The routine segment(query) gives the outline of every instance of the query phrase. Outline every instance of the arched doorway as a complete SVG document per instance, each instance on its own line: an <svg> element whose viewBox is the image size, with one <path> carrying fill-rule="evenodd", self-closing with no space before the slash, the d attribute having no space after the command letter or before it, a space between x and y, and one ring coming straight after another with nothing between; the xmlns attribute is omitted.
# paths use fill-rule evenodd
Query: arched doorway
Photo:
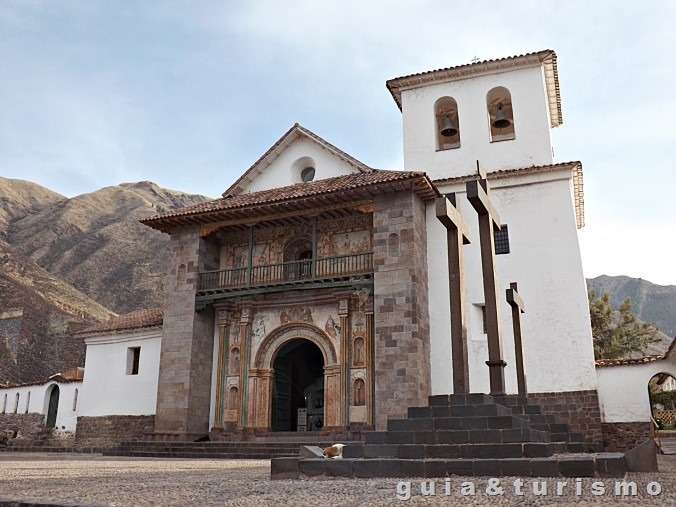
<svg viewBox="0 0 676 507"><path fill-rule="evenodd" d="M272 412L271 416L272 431L299 431L298 409L307 409L306 431L319 431L324 425L324 359L321 349L312 341L302 338L296 338L287 342L279 348L272 363L273 371Z"/></svg>
<svg viewBox="0 0 676 507"><path fill-rule="evenodd" d="M54 385L51 390L49 397L49 401L48 405L46 426L49 428L55 428L58 410L59 398L60 394L60 390L58 385Z"/></svg>
<svg viewBox="0 0 676 507"><path fill-rule="evenodd" d="M653 419L657 424L659 430L676 430L676 378L668 372L661 372L654 375L650 380L648 384L648 390L650 399L651 413Z"/></svg>

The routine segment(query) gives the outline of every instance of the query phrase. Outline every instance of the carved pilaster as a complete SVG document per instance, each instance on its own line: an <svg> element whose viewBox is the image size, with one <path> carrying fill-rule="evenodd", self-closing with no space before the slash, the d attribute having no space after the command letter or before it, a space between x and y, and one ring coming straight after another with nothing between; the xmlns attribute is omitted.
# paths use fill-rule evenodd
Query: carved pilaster
<svg viewBox="0 0 676 507"><path fill-rule="evenodd" d="M240 321L240 325L241 355L239 377L240 395L240 401L239 408L240 412L239 427L247 427L247 409L248 391L247 372L250 359L250 317L251 313L249 309L243 309Z"/></svg>
<svg viewBox="0 0 676 507"><path fill-rule="evenodd" d="M349 417L350 393L351 389L350 382L350 365L351 361L350 342L349 311L349 300L340 300L339 305L340 328L341 332L340 359L342 382L340 392L341 408L342 416L341 423L346 426L349 424Z"/></svg>
<svg viewBox="0 0 676 507"><path fill-rule="evenodd" d="M339 396L340 388L343 384L341 374L343 367L339 364L337 365L327 365L324 369L324 397L325 404L324 408L325 428L334 428L340 426L343 419L342 401Z"/></svg>

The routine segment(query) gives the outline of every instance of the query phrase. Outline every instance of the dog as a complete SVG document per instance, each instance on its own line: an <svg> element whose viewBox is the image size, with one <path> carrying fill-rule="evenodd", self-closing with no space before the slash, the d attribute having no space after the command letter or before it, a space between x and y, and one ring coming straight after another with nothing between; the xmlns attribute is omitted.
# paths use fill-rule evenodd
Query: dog
<svg viewBox="0 0 676 507"><path fill-rule="evenodd" d="M323 451L323 457L328 458L338 459L342 459L342 453L345 446L344 444L338 444L340 443L332 445L334 446L326 447Z"/></svg>

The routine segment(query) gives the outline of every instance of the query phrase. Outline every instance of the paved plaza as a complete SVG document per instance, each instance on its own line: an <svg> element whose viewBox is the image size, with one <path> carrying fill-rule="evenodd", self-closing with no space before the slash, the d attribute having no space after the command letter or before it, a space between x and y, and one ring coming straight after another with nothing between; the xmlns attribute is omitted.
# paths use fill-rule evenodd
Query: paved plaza
<svg viewBox="0 0 676 507"><path fill-rule="evenodd" d="M410 479L410 499L406 501L407 489L405 483L396 488L401 479L331 479L323 480L273 481L269 480L270 464L269 460L191 460L105 457L98 455L0 452L0 506L16 506L18 500L39 505L80 506L306 506L409 505L590 505L609 502L615 505L676 505L676 456L659 456L661 472L654 474L631 474L624 480L637 482L637 497L615 497L615 479L581 479L581 495L576 495L575 479L551 479L523 478L523 496L516 496L513 485L515 478L502 478L498 487L503 487L504 495L488 495L486 491L488 478L470 478L454 477L450 479L450 496L446 496L445 483L441 478L435 481L435 495L421 496L420 480ZM532 481L547 481L547 495L534 496ZM472 482L476 488L475 496L462 496L459 489L464 481ZM605 494L597 496L591 494L593 481L601 481L605 487ZM660 483L662 492L652 497L646 493L648 483ZM556 495L556 481L568 481L560 496Z"/></svg>

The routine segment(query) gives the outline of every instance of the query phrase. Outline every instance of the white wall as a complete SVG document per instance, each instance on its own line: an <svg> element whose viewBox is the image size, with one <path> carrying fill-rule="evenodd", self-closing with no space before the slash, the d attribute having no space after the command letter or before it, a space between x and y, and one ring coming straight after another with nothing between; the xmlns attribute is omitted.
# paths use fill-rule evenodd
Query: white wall
<svg viewBox="0 0 676 507"><path fill-rule="evenodd" d="M86 352L85 371L81 395L80 416L127 415L155 415L158 381L161 338L161 330L110 335L97 336L85 338ZM127 353L129 347L141 347L138 375L127 375Z"/></svg>
<svg viewBox="0 0 676 507"><path fill-rule="evenodd" d="M300 172L307 166L302 159L309 157L315 164L308 164L316 168L315 180L323 179L359 172L356 168L347 163L342 159L322 147L316 142L305 137L296 138L288 147L283 149L278 157L273 160L271 164L263 169L246 187L244 192L253 192L286 186L302 182Z"/></svg>
<svg viewBox="0 0 676 507"><path fill-rule="evenodd" d="M82 382L62 382L51 381L41 384L13 387L0 388L0 413L12 414L37 413L45 415L45 424L49 403L49 398L52 390L57 386L60 391L55 428L56 432L74 432L75 430L78 412L73 403L76 389L80 394L82 387ZM17 392L19 396L19 406L15 413L15 402ZM3 410L5 395L7 395L7 403ZM30 392L30 401L28 404L29 396Z"/></svg>
<svg viewBox="0 0 676 507"><path fill-rule="evenodd" d="M596 367L600 408L603 422L611 423L622 422L650 422L651 410L649 398L648 383L653 376L659 373L668 373L676 376L676 357L665 360L660 360L644 364Z"/></svg>
<svg viewBox="0 0 676 507"><path fill-rule="evenodd" d="M487 171L552 164L553 159L550 134L548 105L542 67L536 66L420 87L402 92L402 104L404 147L404 167L410 171L424 171L434 179L466 175L475 172L477 159ZM498 85L510 90L514 113L515 139L490 143L490 130L486 106L486 94ZM456 99L458 107L461 148L436 151L436 123L434 105L437 100L445 95Z"/></svg>
<svg viewBox="0 0 676 507"><path fill-rule="evenodd" d="M522 333L525 367L529 392L567 391L596 389L592 340L585 283L578 243L574 209L570 190L572 173L566 168L552 172L527 175L489 181L493 202L502 222L508 225L510 253L496 256L496 274L498 286L499 311L504 360L509 364L505 369L506 389L513 394L517 390L511 310L505 299L505 291L511 282L516 282L527 311L522 316ZM433 394L452 393L449 297L446 242L446 230L436 218L431 202L427 209L429 286L430 291L432 386ZM464 184L439 188L442 193L457 191L461 214L471 229L471 244L464 247L470 386L471 392L489 392L486 336L483 332L481 306L484 302L478 230L478 216L467 200Z"/></svg>

